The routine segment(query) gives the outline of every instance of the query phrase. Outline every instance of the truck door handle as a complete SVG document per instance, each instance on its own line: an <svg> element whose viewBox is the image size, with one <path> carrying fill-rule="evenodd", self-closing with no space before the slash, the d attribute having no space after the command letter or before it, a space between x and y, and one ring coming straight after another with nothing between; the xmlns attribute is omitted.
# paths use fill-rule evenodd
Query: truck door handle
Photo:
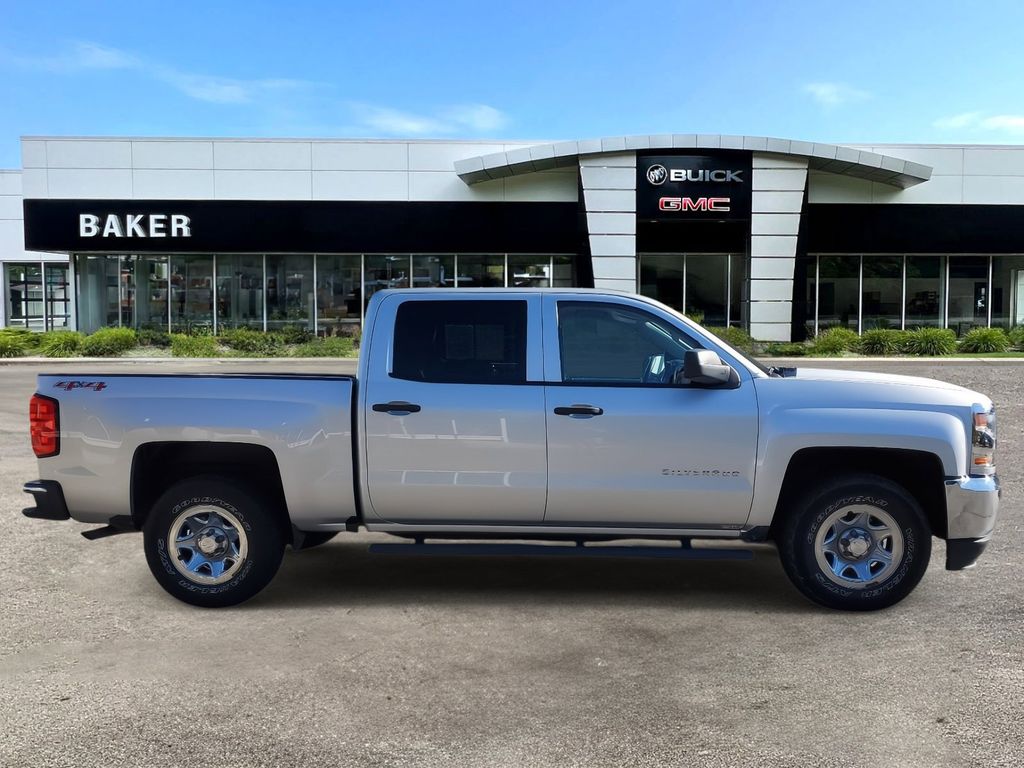
<svg viewBox="0 0 1024 768"><path fill-rule="evenodd" d="M559 406L554 408L554 414L558 415L573 416L598 416L604 413L602 408L590 405L576 404L570 406Z"/></svg>
<svg viewBox="0 0 1024 768"><path fill-rule="evenodd" d="M396 415L421 412L421 406L416 404L402 401L392 401L387 403L378 403L372 405L372 410L376 412L382 412Z"/></svg>

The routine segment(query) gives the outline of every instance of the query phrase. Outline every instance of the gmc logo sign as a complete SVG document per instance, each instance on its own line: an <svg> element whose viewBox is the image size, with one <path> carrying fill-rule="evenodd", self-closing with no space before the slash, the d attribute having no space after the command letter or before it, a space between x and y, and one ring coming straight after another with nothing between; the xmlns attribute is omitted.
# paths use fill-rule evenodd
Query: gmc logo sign
<svg viewBox="0 0 1024 768"><path fill-rule="evenodd" d="M662 211L694 211L727 212L731 211L731 197L700 197L696 198L684 197L660 197L658 207Z"/></svg>

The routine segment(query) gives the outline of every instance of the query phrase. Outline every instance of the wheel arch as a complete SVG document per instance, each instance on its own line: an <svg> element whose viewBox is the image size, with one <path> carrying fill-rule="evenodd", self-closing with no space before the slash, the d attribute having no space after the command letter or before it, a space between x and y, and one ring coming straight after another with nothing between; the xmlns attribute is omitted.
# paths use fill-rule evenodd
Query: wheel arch
<svg viewBox="0 0 1024 768"><path fill-rule="evenodd" d="M265 501L277 516L288 541L292 539L290 517L277 460L273 452L266 446L244 443L171 441L146 443L139 446L133 455L130 478L130 512L135 528L142 529L153 506L166 490L186 479L203 475L215 475L235 483Z"/></svg>
<svg viewBox="0 0 1024 768"><path fill-rule="evenodd" d="M882 477L902 487L918 502L928 521L933 536L947 538L948 521L944 488L944 472L941 458L935 454L917 450L888 448L836 447L812 447L799 450L790 458L776 504L769 531L769 538L774 538L787 515L811 487L817 487L822 480L832 480L842 475L871 474Z"/></svg>

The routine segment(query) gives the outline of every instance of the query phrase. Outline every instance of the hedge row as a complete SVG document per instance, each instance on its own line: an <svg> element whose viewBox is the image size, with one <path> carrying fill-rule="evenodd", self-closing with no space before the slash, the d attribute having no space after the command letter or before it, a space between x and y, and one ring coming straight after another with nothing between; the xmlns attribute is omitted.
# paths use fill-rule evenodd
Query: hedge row
<svg viewBox="0 0 1024 768"><path fill-rule="evenodd" d="M228 330L216 337L207 333L182 334L146 329L137 331L127 328L102 328L88 335L72 331L54 331L38 333L22 329L0 329L0 357L8 358L35 355L50 357L118 357L138 348L169 349L173 357L352 357L355 353L358 337L340 336L318 338L304 328L291 328L267 333L245 328Z"/></svg>
<svg viewBox="0 0 1024 768"><path fill-rule="evenodd" d="M932 356L951 355L958 352L969 353L999 353L1014 350L1024 351L1024 326L1017 326L1008 333L1001 328L974 328L958 340L952 329L924 328L904 331L883 329L869 330L860 335L846 328L835 327L822 331L809 343L770 344L763 350L766 354L776 356L834 356L849 352L867 355L891 356L897 355Z"/></svg>

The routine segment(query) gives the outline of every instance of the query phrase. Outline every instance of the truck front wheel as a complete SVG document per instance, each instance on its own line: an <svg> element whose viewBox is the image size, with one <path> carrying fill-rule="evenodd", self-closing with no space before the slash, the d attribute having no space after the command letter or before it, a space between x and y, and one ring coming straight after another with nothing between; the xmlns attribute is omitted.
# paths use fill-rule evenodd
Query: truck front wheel
<svg viewBox="0 0 1024 768"><path fill-rule="evenodd" d="M848 476L810 492L787 515L777 540L783 567L794 585L808 598L827 607L848 610L873 610L888 607L900 601L914 589L926 571L931 551L931 535L927 520L915 498L900 486L882 477L864 474Z"/></svg>
<svg viewBox="0 0 1024 768"><path fill-rule="evenodd" d="M173 486L153 505L144 528L144 544L148 564L155 578L168 593L185 602L202 607L223 607L238 604L255 595L269 583L278 570L283 554L285 539L280 522L266 506L223 478L212 476L189 478Z"/></svg>

